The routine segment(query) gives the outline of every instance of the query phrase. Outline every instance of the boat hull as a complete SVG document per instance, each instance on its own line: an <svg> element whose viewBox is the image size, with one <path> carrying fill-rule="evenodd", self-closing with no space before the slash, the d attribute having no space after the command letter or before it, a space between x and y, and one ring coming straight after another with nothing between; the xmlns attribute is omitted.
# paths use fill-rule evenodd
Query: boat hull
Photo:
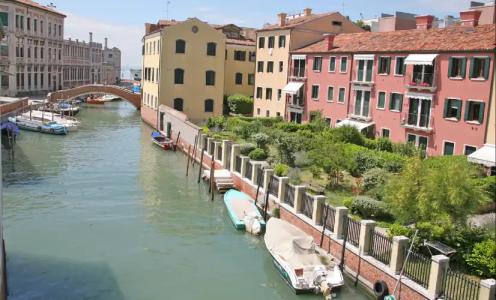
<svg viewBox="0 0 496 300"><path fill-rule="evenodd" d="M238 230L246 230L246 226L243 218L244 216L239 215L236 211L235 205L235 201L242 201L246 206L249 213L253 212L258 218L263 230L265 227L265 223L253 200L249 196L244 193L235 190L231 190L224 194L224 202L226 206L228 214L234 226Z"/></svg>

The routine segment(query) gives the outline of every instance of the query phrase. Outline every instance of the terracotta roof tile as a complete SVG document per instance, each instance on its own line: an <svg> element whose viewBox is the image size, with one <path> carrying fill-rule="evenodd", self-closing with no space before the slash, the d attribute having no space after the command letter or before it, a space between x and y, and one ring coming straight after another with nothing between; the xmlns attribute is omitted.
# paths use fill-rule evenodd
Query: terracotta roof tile
<svg viewBox="0 0 496 300"><path fill-rule="evenodd" d="M285 26L281 26L277 23L278 24L271 24L265 25L262 29L256 30L258 31L266 31L284 29L289 29L313 20L323 17L331 15L337 13L335 12L329 12L325 13L317 14L312 14L308 16L303 16L292 19L288 19L286 20L286 24Z"/></svg>
<svg viewBox="0 0 496 300"><path fill-rule="evenodd" d="M327 40L325 39L294 51L294 53L370 53L393 52L430 52L471 51L494 50L496 45L495 42L495 24L490 24L474 27L456 26L443 29L417 30L418 29L387 32L373 32L341 34L337 35L334 40L334 47L330 52L327 48Z"/></svg>
<svg viewBox="0 0 496 300"><path fill-rule="evenodd" d="M38 8L39 9L47 11L52 13L57 14L61 16L65 17L67 16L57 11L50 7L46 6L30 0L15 0L15 2L16 2L34 7Z"/></svg>
<svg viewBox="0 0 496 300"><path fill-rule="evenodd" d="M250 46L255 46L255 41L248 39L239 39L227 38L226 41L227 44L243 45Z"/></svg>

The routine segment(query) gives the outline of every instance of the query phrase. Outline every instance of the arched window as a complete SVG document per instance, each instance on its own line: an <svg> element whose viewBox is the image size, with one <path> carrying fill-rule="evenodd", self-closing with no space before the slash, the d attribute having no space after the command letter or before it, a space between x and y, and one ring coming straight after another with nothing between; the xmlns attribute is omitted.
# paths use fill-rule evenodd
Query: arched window
<svg viewBox="0 0 496 300"><path fill-rule="evenodd" d="M236 73L235 76L235 84L238 85L242 85L243 83L243 74L241 73Z"/></svg>
<svg viewBox="0 0 496 300"><path fill-rule="evenodd" d="M174 109L178 111L183 111L183 102L184 102L182 98L178 98L174 99Z"/></svg>
<svg viewBox="0 0 496 300"><path fill-rule="evenodd" d="M213 112L214 110L214 100L210 99L206 99L208 100L205 100L204 107L204 111L207 112Z"/></svg>
<svg viewBox="0 0 496 300"><path fill-rule="evenodd" d="M176 53L180 53L184 54L185 52L186 46L186 42L183 40L182 39L178 39L177 41L176 39Z"/></svg>
<svg viewBox="0 0 496 300"><path fill-rule="evenodd" d="M212 42L208 42L210 43L207 43L207 56L216 56L216 43Z"/></svg>
<svg viewBox="0 0 496 300"><path fill-rule="evenodd" d="M209 86L214 86L215 84L215 71L209 70L210 71L206 71L206 85Z"/></svg>
<svg viewBox="0 0 496 300"><path fill-rule="evenodd" d="M184 84L184 71L185 70L178 68L174 70L174 83L177 84Z"/></svg>

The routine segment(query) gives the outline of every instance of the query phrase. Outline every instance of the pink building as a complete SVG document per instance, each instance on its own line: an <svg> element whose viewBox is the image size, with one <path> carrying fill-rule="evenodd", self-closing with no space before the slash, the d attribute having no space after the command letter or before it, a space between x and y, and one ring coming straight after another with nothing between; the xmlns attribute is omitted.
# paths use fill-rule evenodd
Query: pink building
<svg viewBox="0 0 496 300"><path fill-rule="evenodd" d="M433 16L417 16L417 29L404 31L328 35L321 41L292 52L292 64L289 75L294 91L286 91L288 103L287 119L295 122L310 120L313 112L319 111L331 126L351 125L370 135L388 137L395 142L412 142L419 146L425 147L430 155L455 155L470 154L484 145L494 72L495 24L477 26L480 11L461 12L462 25L443 29L432 29ZM300 116L290 110L302 106L304 113Z"/></svg>

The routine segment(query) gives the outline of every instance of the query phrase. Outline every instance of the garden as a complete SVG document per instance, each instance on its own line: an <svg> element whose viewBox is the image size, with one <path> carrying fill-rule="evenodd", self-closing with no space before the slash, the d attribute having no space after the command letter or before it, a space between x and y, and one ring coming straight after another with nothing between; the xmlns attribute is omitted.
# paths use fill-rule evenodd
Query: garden
<svg viewBox="0 0 496 300"><path fill-rule="evenodd" d="M331 205L348 207L354 219L373 219L389 236L402 235L412 237L415 230L420 231L414 245L420 251L430 251L421 245L426 241L438 241L456 250L450 261L450 267L478 277L496 277L496 245L494 228L472 227L468 220L474 215L495 212L496 176L487 177L479 166L469 163L465 156L426 157L425 152L412 144L392 143L388 138L368 139L352 127L331 128L318 115L312 122L305 124L288 123L279 118L221 117L209 118L203 131L215 139L226 139L241 144L241 154L248 156L253 160L266 160L274 169L276 175L289 177L291 185L305 184L312 193L325 195Z"/></svg>

